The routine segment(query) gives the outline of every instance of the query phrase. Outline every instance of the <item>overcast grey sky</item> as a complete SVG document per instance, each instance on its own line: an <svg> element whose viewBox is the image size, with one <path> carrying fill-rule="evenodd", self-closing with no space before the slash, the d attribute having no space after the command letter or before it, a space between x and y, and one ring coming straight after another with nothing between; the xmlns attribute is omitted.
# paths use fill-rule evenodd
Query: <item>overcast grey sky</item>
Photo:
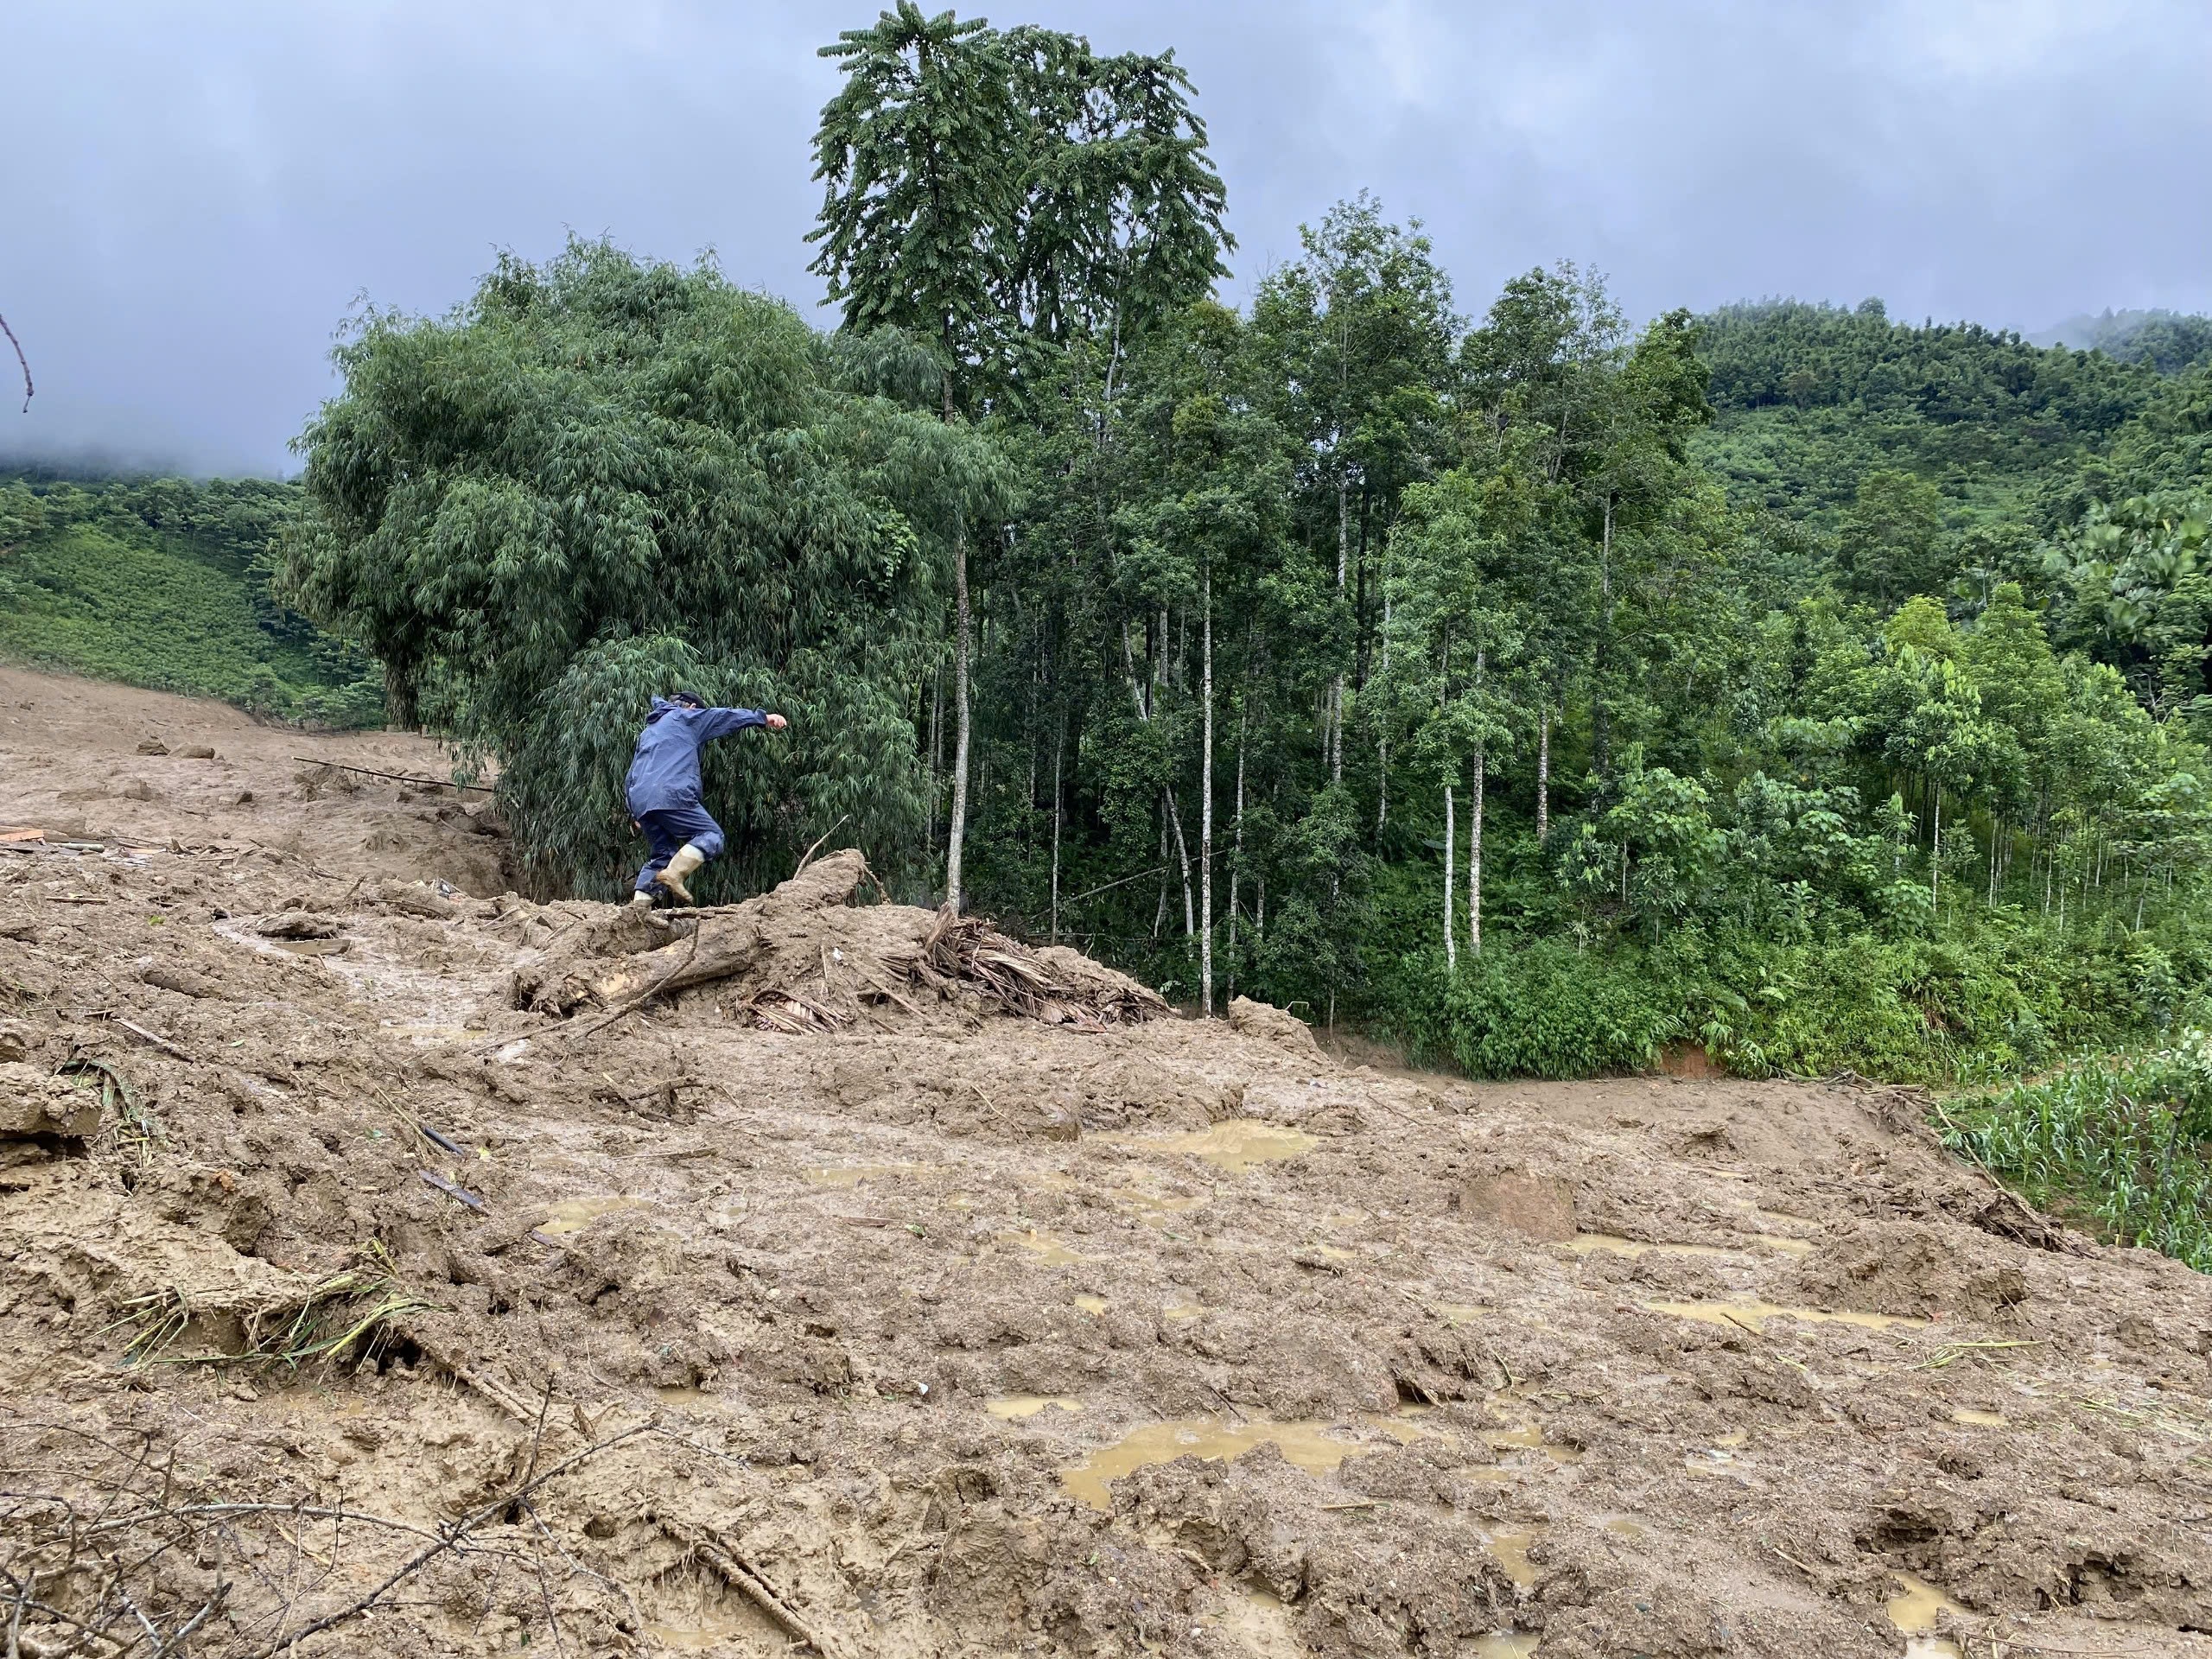
<svg viewBox="0 0 2212 1659"><path fill-rule="evenodd" d="M1566 257L1601 267L1633 315L1777 293L1851 302L1877 294L1901 317L1970 318L2030 331L2103 306L2212 309L2212 7L2199 0L1033 0L986 15L1080 30L1104 49L1174 48L1195 79L1241 245L1232 295L1295 250L1298 225L1364 186L1395 215L1424 219L1470 313L1512 272ZM335 384L327 358L333 329L356 300L436 313L464 297L499 247L543 257L571 229L679 260L712 246L734 279L815 306L802 238L818 201L806 145L833 75L813 48L877 6L736 0L12 0L0 111L0 308L29 351L40 390L28 416L0 395L0 455L75 455L227 472L290 470L286 442Z"/></svg>

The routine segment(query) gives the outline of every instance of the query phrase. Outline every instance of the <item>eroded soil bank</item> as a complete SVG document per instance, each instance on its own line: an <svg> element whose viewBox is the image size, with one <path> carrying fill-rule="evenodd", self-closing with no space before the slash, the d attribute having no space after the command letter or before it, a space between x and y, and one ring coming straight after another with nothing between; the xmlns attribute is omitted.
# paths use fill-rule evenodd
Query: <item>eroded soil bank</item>
<svg viewBox="0 0 2212 1659"><path fill-rule="evenodd" d="M857 854L826 858L774 896L676 923L505 894L497 820L474 798L298 763L294 757L435 773L435 751L398 736L309 740L155 695L0 671L0 1607L20 1653L552 1653L1236 1655L1846 1656L2211 1653L2212 1283L2162 1258L2099 1247L2030 1212L1933 1146L1908 1102L1859 1088L1667 1079L1491 1087L1339 1066L1271 1009L1202 1025L1098 966L871 899Z"/></svg>

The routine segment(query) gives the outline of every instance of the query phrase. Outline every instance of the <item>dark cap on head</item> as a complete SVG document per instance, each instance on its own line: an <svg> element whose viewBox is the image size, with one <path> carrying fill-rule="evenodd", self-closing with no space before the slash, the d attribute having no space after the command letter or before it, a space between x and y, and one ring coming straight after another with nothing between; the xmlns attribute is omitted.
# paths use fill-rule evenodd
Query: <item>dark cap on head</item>
<svg viewBox="0 0 2212 1659"><path fill-rule="evenodd" d="M707 700L690 690L677 687L668 693L668 700L671 702L687 703L694 707L703 708L708 706Z"/></svg>

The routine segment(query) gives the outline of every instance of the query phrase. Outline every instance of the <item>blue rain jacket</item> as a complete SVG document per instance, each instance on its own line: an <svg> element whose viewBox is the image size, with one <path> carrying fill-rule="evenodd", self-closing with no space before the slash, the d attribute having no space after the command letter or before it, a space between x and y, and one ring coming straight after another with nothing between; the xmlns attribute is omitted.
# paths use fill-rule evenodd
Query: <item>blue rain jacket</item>
<svg viewBox="0 0 2212 1659"><path fill-rule="evenodd" d="M632 817L696 804L702 797L701 747L708 741L727 734L766 725L764 712L733 708L693 709L656 696L626 779L626 803Z"/></svg>

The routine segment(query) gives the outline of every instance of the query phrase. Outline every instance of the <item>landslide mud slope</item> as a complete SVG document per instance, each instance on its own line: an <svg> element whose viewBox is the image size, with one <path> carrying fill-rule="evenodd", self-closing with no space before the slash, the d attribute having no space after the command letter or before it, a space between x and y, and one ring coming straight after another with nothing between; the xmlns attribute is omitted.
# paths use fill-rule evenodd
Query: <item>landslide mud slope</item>
<svg viewBox="0 0 2212 1659"><path fill-rule="evenodd" d="M1109 969L872 899L857 854L830 855L767 898L657 926L612 907L503 895L495 823L459 797L296 764L293 754L434 772L435 753L402 738L301 739L198 703L0 671L0 825L41 831L0 851L0 1606L19 1653L822 1654L1782 1656L2212 1652L2212 1281L2064 1232L1941 1154L1904 1102L1864 1090L1740 1082L1482 1086L1338 1065L1287 1017L1247 1004L1230 1023L1184 1021Z"/></svg>

